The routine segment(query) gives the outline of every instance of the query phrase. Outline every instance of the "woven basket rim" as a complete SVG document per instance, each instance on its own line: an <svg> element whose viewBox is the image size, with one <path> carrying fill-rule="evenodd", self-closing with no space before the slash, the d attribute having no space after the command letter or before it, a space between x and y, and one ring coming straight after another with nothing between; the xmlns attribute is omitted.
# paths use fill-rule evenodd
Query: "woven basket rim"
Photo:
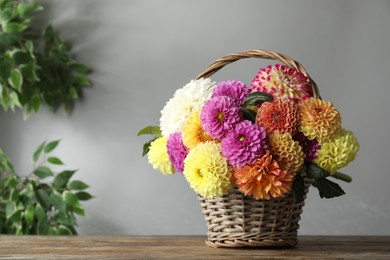
<svg viewBox="0 0 390 260"><path fill-rule="evenodd" d="M304 66L297 61L291 58L290 56L276 52L271 50L261 49L251 49L229 54L218 59L213 62L201 73L195 79L205 78L209 77L227 65L241 59L252 58L256 58L276 60L296 69L307 77L312 86L313 93L313 97L320 98L320 93L317 85L313 79L310 76Z"/></svg>

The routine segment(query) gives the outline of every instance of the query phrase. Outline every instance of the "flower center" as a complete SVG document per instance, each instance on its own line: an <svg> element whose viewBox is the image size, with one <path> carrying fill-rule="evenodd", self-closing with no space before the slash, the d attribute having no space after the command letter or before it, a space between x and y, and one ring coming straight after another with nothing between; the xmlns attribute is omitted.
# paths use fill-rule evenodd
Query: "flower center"
<svg viewBox="0 0 390 260"><path fill-rule="evenodd" d="M239 139L240 141L244 141L245 139L245 137L244 136L240 136Z"/></svg>
<svg viewBox="0 0 390 260"><path fill-rule="evenodd" d="M217 114L217 118L219 122L222 122L223 121L225 116L224 115L222 112L220 112Z"/></svg>
<svg viewBox="0 0 390 260"><path fill-rule="evenodd" d="M280 116L278 112L277 114L276 112L272 114L272 117L274 121L278 121Z"/></svg>

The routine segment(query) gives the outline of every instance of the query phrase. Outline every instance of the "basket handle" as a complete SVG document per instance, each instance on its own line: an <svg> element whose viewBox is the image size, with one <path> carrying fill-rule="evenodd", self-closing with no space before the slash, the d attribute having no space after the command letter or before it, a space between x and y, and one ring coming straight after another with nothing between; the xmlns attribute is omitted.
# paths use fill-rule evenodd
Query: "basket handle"
<svg viewBox="0 0 390 260"><path fill-rule="evenodd" d="M199 75L198 75L196 79L205 78L209 77L218 71L226 65L241 59L252 58L258 58L276 60L281 62L288 66L296 68L300 72L307 76L312 86L313 90L313 97L320 98L319 90L315 82L311 78L308 74L305 68L298 62L294 60L290 57L270 50L258 49L253 49L251 50L247 50L232 54L227 55L217 60L210 64L206 70Z"/></svg>

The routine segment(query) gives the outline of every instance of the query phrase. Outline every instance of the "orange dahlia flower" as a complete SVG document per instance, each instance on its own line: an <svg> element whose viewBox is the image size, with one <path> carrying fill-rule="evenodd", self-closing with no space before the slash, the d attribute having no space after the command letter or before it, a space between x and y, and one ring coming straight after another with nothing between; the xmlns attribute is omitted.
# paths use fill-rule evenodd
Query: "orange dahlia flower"
<svg viewBox="0 0 390 260"><path fill-rule="evenodd" d="M277 131L281 133L289 132L293 134L297 131L298 117L299 116L296 104L292 100L277 98L270 102L266 102L261 105L259 109L257 114L256 123L264 127L267 133L271 134Z"/></svg>
<svg viewBox="0 0 390 260"><path fill-rule="evenodd" d="M276 132L271 135L269 140L270 144L270 149L271 153L277 161L282 169L295 174L301 169L304 163L305 155L302 148L297 141L294 141L290 133L282 133Z"/></svg>
<svg viewBox="0 0 390 260"><path fill-rule="evenodd" d="M298 102L298 106L300 114L299 119L299 129L308 139L313 140L315 137L319 142L321 144L328 142L334 137L336 136L341 129L341 117L339 113L335 107L331 103L324 100L314 98L310 98Z"/></svg>
<svg viewBox="0 0 390 260"><path fill-rule="evenodd" d="M252 195L256 199L267 199L281 197L290 191L294 176L288 172L280 168L277 161L273 159L268 150L265 155L257 160L256 162L238 169L234 168L234 181L240 191L246 195Z"/></svg>

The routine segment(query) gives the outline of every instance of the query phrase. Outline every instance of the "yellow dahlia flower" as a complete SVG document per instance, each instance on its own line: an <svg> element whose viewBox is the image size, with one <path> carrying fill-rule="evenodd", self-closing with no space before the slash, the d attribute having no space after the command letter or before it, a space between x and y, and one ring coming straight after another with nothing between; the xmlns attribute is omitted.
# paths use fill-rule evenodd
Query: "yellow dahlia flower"
<svg viewBox="0 0 390 260"><path fill-rule="evenodd" d="M329 141L340 131L341 127L341 117L339 113L335 107L329 102L319 99L313 98L309 98L298 102L299 111L300 111L299 131L303 133L309 140L313 140L315 137L319 142L320 144L325 143Z"/></svg>
<svg viewBox="0 0 390 260"><path fill-rule="evenodd" d="M169 159L167 148L166 143L167 145L168 138L166 137L160 137L151 143L149 152L148 153L148 159L149 163L153 166L153 168L160 171L161 172L165 175L169 174L173 174L175 172L172 164Z"/></svg>
<svg viewBox="0 0 390 260"><path fill-rule="evenodd" d="M321 145L321 149L317 151L318 157L314 161L317 165L328 171L331 174L344 167L352 161L354 160L357 153L359 149L359 144L357 140L352 131L342 130L339 135L338 135L330 142L325 143Z"/></svg>
<svg viewBox="0 0 390 260"><path fill-rule="evenodd" d="M190 149L194 148L197 144L205 142L211 140L211 138L203 129L202 124L200 118L201 109L192 112L186 119L183 125L182 133L182 137L184 145L188 148Z"/></svg>
<svg viewBox="0 0 390 260"><path fill-rule="evenodd" d="M204 143L200 143L189 152L184 162L184 175L192 189L202 196L209 198L220 197L227 193L231 187L231 183L230 179L231 175L226 158L223 157L221 153L221 148L220 144L209 141Z"/></svg>
<svg viewBox="0 0 390 260"><path fill-rule="evenodd" d="M290 133L286 133L280 134L279 132L275 132L275 133L271 135L269 140L270 144L270 150L273 157L278 163L281 169L285 170L294 174L300 170L303 167L305 155L298 141L294 141Z"/></svg>

